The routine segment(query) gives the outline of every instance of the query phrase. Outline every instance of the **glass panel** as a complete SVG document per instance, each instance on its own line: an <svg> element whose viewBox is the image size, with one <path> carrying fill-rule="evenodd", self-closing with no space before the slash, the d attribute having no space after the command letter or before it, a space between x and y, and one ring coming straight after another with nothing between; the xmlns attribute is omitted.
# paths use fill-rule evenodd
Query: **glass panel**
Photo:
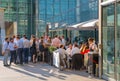
<svg viewBox="0 0 120 81"><path fill-rule="evenodd" d="M103 30L103 74L110 77L114 77L114 27L104 27Z"/></svg>
<svg viewBox="0 0 120 81"><path fill-rule="evenodd" d="M116 63L117 69L117 80L120 81L120 3L117 3L117 27L116 31L117 29L116 34L117 34L116 43L116 50L117 56L116 61L117 65Z"/></svg>
<svg viewBox="0 0 120 81"><path fill-rule="evenodd" d="M114 5L109 5L111 6L105 7L103 9L103 27L104 27L108 26L106 27L111 26L113 27L114 25L114 14L113 16L114 12Z"/></svg>
<svg viewBox="0 0 120 81"><path fill-rule="evenodd" d="M114 51L115 43L114 45L115 40L114 37L115 39L114 34L114 5L110 5L106 7L103 7L103 18L102 16L103 20L102 21L103 25L102 23L103 27L102 35L103 39L102 37L103 45L103 75L105 75L105 76L114 78L114 72L115 74L114 70L114 66L115 66L114 62L114 58L115 54Z"/></svg>
<svg viewBox="0 0 120 81"><path fill-rule="evenodd" d="M36 0L0 0L0 7L4 7L6 10L5 9L5 13L4 17L5 15L4 19L5 17L5 22L17 22L17 28L18 32L16 33L21 34L27 34L28 36L29 38L30 36L30 34L33 33L34 29L33 26L34 28L34 19L30 16L33 16L34 15L33 10L34 6L33 8L34 4L33 6L34 3L32 3ZM11 27L6 27L9 28ZM24 30L26 31L23 31Z"/></svg>

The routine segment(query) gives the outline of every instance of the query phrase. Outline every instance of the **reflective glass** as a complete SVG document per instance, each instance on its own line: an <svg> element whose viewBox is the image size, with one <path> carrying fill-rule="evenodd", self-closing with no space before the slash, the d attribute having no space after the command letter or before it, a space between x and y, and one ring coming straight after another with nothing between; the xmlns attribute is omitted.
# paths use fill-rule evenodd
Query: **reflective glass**
<svg viewBox="0 0 120 81"><path fill-rule="evenodd" d="M110 6L103 7L103 15L102 20L103 18L102 23L103 23L102 26L103 24L102 31L102 35L103 49L103 75L114 78L115 72L114 73L115 61L114 63L115 57L115 49L114 51L115 47L115 37L114 22L114 5L108 5Z"/></svg>

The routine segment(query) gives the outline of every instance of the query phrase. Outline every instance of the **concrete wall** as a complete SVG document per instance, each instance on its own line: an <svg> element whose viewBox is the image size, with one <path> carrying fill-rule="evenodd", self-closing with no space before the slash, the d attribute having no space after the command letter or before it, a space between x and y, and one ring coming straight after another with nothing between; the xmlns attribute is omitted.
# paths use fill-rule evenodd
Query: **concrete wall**
<svg viewBox="0 0 120 81"><path fill-rule="evenodd" d="M5 9L4 8L0 8L0 53L1 55L2 45L2 44L5 38L5 28L4 15L4 11Z"/></svg>

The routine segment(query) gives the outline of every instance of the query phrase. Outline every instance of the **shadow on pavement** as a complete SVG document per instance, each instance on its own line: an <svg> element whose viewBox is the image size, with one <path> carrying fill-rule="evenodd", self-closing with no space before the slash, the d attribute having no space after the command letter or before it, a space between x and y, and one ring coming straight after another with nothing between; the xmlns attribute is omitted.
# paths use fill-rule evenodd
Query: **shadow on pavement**
<svg viewBox="0 0 120 81"><path fill-rule="evenodd" d="M20 65L11 66L11 67L9 67L9 69L13 70L20 73L25 74L25 75L31 76L31 77L37 78L41 80L47 80L49 77L54 77L58 79L65 80L67 78L67 76L56 74L55 73L49 73L50 72L50 68L54 68L46 64L43 65L41 66L40 64L38 65L38 64L28 64L28 65L23 65L23 66L20 66ZM38 77L37 75L41 75ZM57 70L57 69L54 69ZM50 67L50 68L49 68ZM36 75L37 74L37 75ZM42 77L41 77L42 76Z"/></svg>
<svg viewBox="0 0 120 81"><path fill-rule="evenodd" d="M29 76L43 80L48 80L42 77L39 77L33 74L31 74L27 72L14 68L10 67L9 69L11 69L15 71Z"/></svg>
<svg viewBox="0 0 120 81"><path fill-rule="evenodd" d="M49 78L53 77L61 80L65 80L71 76L69 75L75 75L87 78L89 77L89 74L84 71L74 71L70 70L60 71L56 68L54 68L54 67L47 64L39 63L34 64L32 63L28 63L30 64L26 64L22 66L20 65L10 65L12 66L8 68L15 71L16 71L16 72L24 74L29 76L32 77L42 80L46 81L50 79ZM102 80L95 77L92 77L99 80ZM4 58L0 58L0 62L2 59Z"/></svg>

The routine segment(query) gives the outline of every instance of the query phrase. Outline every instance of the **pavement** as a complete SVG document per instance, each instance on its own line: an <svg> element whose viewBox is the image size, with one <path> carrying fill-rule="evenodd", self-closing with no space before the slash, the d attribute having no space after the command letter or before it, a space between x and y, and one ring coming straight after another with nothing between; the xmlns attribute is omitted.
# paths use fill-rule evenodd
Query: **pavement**
<svg viewBox="0 0 120 81"><path fill-rule="evenodd" d="M0 57L0 81L106 81L95 77L89 77L89 73L88 75L85 71L73 71L69 70L63 71L59 71L58 69L51 66L47 64L39 63L34 64L32 63L21 65L17 65L13 64L9 67L5 67L4 68L3 63L2 61L3 57Z"/></svg>

